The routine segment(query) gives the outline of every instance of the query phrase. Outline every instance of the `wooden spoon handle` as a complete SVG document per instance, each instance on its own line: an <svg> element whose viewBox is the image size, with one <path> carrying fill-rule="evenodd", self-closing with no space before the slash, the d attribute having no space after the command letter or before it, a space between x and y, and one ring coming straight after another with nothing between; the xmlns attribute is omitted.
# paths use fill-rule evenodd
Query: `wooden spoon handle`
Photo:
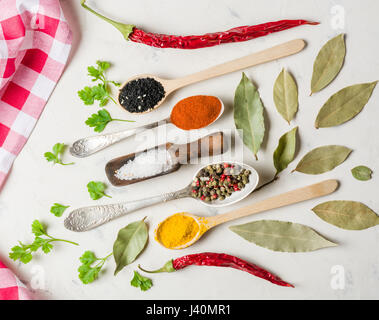
<svg viewBox="0 0 379 320"><path fill-rule="evenodd" d="M222 154L226 149L225 144L224 146L223 132L216 132L188 144L173 145L170 150L174 151L179 163L183 164L188 163L192 160L199 159L203 157L210 157L216 155Z"/></svg>
<svg viewBox="0 0 379 320"><path fill-rule="evenodd" d="M334 192L338 186L338 180L327 180L322 182L288 192L253 204L230 212L228 213L208 218L209 224L212 227L219 224L261 212L285 206L296 203L315 198L327 195Z"/></svg>
<svg viewBox="0 0 379 320"><path fill-rule="evenodd" d="M229 62L216 66L210 68L200 72L181 78L172 81L171 86L175 90L184 86L219 76L250 67L268 62L300 52L305 46L305 40L297 39L273 47Z"/></svg>

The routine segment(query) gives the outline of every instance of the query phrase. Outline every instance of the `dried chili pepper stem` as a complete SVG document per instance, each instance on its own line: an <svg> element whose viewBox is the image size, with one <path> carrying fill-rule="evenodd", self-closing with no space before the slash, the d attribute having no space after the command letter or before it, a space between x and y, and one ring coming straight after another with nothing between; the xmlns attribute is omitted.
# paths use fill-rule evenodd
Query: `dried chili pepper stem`
<svg viewBox="0 0 379 320"><path fill-rule="evenodd" d="M87 10L95 15L111 24L121 32L126 40L129 40L129 37L135 27L134 25L121 23L114 20L108 18L95 11L89 7L85 4L86 0L81 0L81 6Z"/></svg>
<svg viewBox="0 0 379 320"><path fill-rule="evenodd" d="M148 271L138 266L142 271L149 273L173 272L184 268L191 265L205 266L209 266L228 267L240 270L261 278L280 286L290 287L294 287L294 286L284 281L277 276L272 274L266 270L254 264L248 262L237 257L225 254L213 253L208 252L204 253L194 254L184 256L179 258L168 261L162 268L156 270Z"/></svg>
<svg viewBox="0 0 379 320"><path fill-rule="evenodd" d="M90 8L85 4L86 0L81 0L82 7L116 27L123 35L125 39L151 46L161 48L194 49L209 47L219 45L224 43L241 42L264 36L272 33L281 31L302 25L316 25L320 23L300 19L296 20L283 20L250 26L244 26L238 27L222 32L209 33L202 35L197 35L181 36L152 33L146 32L131 24L126 24L115 21L102 15Z"/></svg>

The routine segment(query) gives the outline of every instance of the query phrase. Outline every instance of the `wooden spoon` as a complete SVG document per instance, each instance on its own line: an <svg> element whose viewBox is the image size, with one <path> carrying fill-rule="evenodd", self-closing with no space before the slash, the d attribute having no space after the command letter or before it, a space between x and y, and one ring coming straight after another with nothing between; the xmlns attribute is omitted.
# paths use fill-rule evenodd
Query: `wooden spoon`
<svg viewBox="0 0 379 320"><path fill-rule="evenodd" d="M305 42L301 39L297 39L273 47L244 57L215 66L197 73L180 78L171 80L160 78L154 75L148 74L138 75L131 78L126 81L120 86L120 90L117 99L118 104L122 107L122 109L128 111L119 102L120 92L126 84L133 80L144 78L152 78L161 83L165 91L165 97L154 107L144 112L149 112L159 107L171 93L182 87L212 78L261 64L275 60L295 54L301 51L305 46Z"/></svg>
<svg viewBox="0 0 379 320"><path fill-rule="evenodd" d="M204 233L212 228L221 224L227 222L254 214L273 209L308 200L327 195L334 192L338 186L338 180L327 180L322 182L288 192L253 204L227 213L210 217L202 217L186 213L181 213L181 214L194 219L199 224L199 230L195 237L185 244L179 247L169 248L170 249L183 249L189 247L200 239ZM155 231L155 239L163 245L159 237L159 230L162 225L167 219L159 224Z"/></svg>
<svg viewBox="0 0 379 320"><path fill-rule="evenodd" d="M156 177L171 173L177 171L183 163L190 163L191 160L200 158L203 156L212 156L222 154L226 149L224 146L223 132L217 132L187 144L178 144L168 143L151 149L157 149L162 148L167 150L167 157L170 157L172 165L170 169L155 175L143 178L126 180L120 179L115 175L116 171L118 170L129 161L133 160L137 156L149 150L147 150L136 153L129 154L112 160L107 163L105 169L107 177L113 186L124 186L139 182Z"/></svg>

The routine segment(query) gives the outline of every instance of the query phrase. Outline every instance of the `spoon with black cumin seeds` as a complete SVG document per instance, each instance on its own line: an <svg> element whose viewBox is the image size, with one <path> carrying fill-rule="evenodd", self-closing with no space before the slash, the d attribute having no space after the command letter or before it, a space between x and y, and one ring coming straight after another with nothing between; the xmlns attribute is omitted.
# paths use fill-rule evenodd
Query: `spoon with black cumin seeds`
<svg viewBox="0 0 379 320"><path fill-rule="evenodd" d="M292 55L301 51L305 46L305 40L297 39L273 47L241 58L218 65L191 75L176 79L170 80L160 78L154 75L145 74L136 76L129 79L122 84L119 91L117 99L118 104L125 110L132 113L144 113L149 112L159 107L171 93L182 87L212 78L268 62Z"/></svg>

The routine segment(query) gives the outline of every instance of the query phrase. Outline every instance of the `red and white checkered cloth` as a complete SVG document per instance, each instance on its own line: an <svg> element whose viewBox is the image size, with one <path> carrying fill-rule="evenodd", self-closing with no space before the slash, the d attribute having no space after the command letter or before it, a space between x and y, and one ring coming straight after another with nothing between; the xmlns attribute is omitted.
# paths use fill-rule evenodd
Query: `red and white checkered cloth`
<svg viewBox="0 0 379 320"><path fill-rule="evenodd" d="M59 0L0 0L0 190L4 183L14 160L26 142L34 127L47 101L64 69L71 47L72 34L60 6ZM0 298L27 298L28 294L8 269L0 262Z"/></svg>
<svg viewBox="0 0 379 320"><path fill-rule="evenodd" d="M25 286L13 273L11 270L9 270L0 260L0 300L28 300L32 299L30 292Z"/></svg>

